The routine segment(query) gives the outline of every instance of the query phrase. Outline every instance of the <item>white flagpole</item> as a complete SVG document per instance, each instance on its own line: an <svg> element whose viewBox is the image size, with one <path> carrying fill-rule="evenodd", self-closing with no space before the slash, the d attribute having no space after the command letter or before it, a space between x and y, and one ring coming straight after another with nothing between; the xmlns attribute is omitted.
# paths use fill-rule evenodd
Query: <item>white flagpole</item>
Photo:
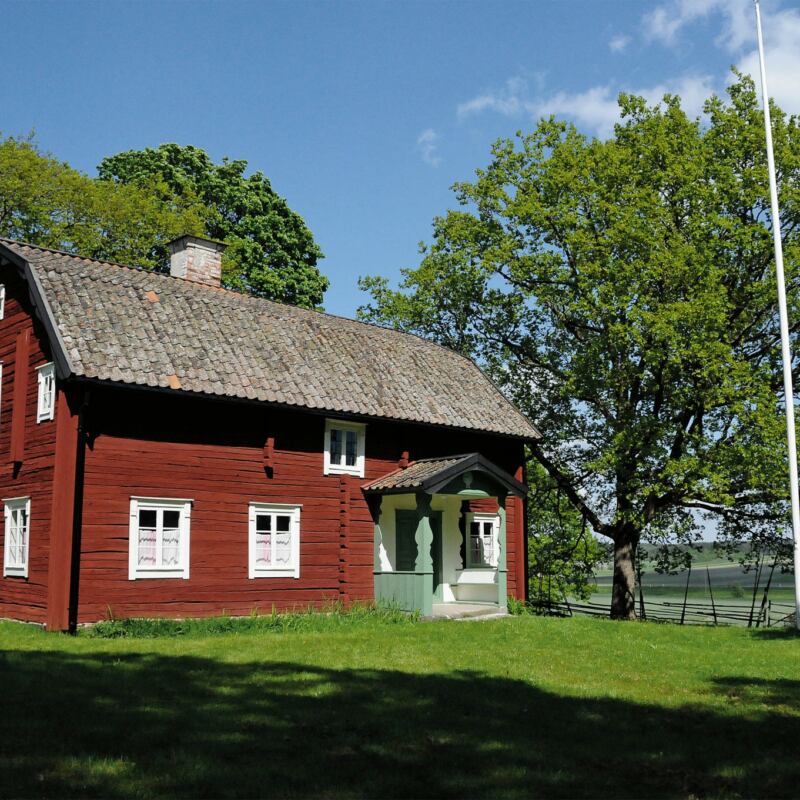
<svg viewBox="0 0 800 800"><path fill-rule="evenodd" d="M784 387L789 464L792 528L794 548L795 602L795 625L800 629L800 488L798 484L798 470L795 428L793 382L791 369L792 363L789 334L780 220L769 105L759 0L754 0L755 7L767 152L771 205L771 210L777 281Z"/></svg>

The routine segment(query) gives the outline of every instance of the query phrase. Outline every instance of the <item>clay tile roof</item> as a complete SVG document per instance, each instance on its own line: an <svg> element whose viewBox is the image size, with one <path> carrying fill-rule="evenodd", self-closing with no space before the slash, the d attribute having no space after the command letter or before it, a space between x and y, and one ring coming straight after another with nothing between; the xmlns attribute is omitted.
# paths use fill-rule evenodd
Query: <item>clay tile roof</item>
<svg viewBox="0 0 800 800"><path fill-rule="evenodd" d="M524 497L527 493L525 485L478 453L469 453L461 455L423 459L412 462L405 468L400 468L362 485L362 489L367 493L380 494L402 493L420 490L436 492L457 477L468 472L481 472L511 493Z"/></svg>
<svg viewBox="0 0 800 800"><path fill-rule="evenodd" d="M382 492L390 490L421 488L427 480L437 475L467 459L468 455L425 459L412 462L405 469L398 469L385 475L380 478L363 485L364 491Z"/></svg>
<svg viewBox="0 0 800 800"><path fill-rule="evenodd" d="M285 305L140 269L126 267L0 239L0 254L26 261L49 309L55 336L72 374L88 378L325 410L342 414L412 421L497 433L528 439L539 438L538 432L473 362L445 348L411 335L311 310Z"/></svg>

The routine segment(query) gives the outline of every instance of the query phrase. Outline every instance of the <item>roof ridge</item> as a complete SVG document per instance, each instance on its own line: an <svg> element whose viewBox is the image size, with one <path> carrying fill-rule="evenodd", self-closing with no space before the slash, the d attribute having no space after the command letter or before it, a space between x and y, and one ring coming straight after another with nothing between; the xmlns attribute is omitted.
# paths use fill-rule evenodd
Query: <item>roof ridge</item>
<svg viewBox="0 0 800 800"><path fill-rule="evenodd" d="M276 388L266 383L272 373L259 374L255 385L212 365L213 378L194 375L195 370L205 371L207 364L187 364L200 393L216 394L269 400L272 395L291 398L285 402L317 408L323 394L325 402L335 402L326 409L372 416L421 421L430 420L433 424L518 436L539 435L531 423L475 361L461 353L419 334L315 309L303 308L234 290L205 285L142 267L111 262L0 236L0 250L40 273L46 289L54 281L77 281L101 300L117 283L131 291L153 289L192 305L191 314L200 314L193 306L204 307L216 333L220 318L233 314L237 320L273 319L278 326L282 320L295 326L302 353L303 342L314 340L317 356L343 342L360 342L362 385L377 393L361 403L336 393L346 391L335 383L312 387L312 401L291 399L304 393L308 377L303 372L297 385ZM423 401L402 400L402 380L389 380L383 373L387 362L402 353L413 386L419 369L446 364L441 379L428 378L438 385L444 399L430 407ZM476 400L459 399L456 384L474 383L496 417L486 417L476 406ZM112 380L112 368L102 354L87 362L100 379ZM145 379L133 376L138 368L127 363L113 372L128 375L118 379L125 383L140 384ZM249 341L249 327L243 340L251 349L246 354L260 364L260 339ZM150 360L174 357L170 349ZM146 320L150 311L139 311L136 319ZM370 350L383 357L384 362L369 358ZM79 341L83 335L79 325L72 333ZM389 395L384 399L384 384L387 380ZM180 350L178 359L189 358ZM213 391L204 385L214 381ZM465 458L469 453L447 458ZM346 334L347 340L336 339Z"/></svg>
<svg viewBox="0 0 800 800"><path fill-rule="evenodd" d="M384 331L404 337L411 337L428 345L442 349L461 358L485 375L485 373L474 360L458 351L425 337L420 334L370 322L318 309L311 309L271 299L248 294L237 290L203 284L144 267L113 262L56 249L44 247L24 241L0 237L0 242L32 248L43 252L61 255L74 259L92 262L96 264L128 270L137 273L155 275L167 279L173 279L197 288L215 291L222 291L231 295L249 300L271 303L281 307L338 319L374 330ZM506 399L517 413L521 413L507 398Z"/></svg>
<svg viewBox="0 0 800 800"><path fill-rule="evenodd" d="M432 461L453 460L461 460L477 454L476 452L459 454L415 459L409 462L409 467L412 464L434 462Z"/></svg>

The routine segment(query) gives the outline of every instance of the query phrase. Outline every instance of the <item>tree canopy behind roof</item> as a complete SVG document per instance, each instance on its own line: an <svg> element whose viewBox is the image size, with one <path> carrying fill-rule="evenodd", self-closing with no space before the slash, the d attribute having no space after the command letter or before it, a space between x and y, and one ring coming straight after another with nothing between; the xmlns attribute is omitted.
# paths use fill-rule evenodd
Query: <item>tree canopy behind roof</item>
<svg viewBox="0 0 800 800"><path fill-rule="evenodd" d="M155 148L124 152L105 158L97 168L101 180L123 185L156 188L162 201L178 205L199 203L204 207L203 236L225 242L227 247L223 261L223 283L229 287L255 295L304 307L320 306L329 283L320 272L316 264L323 255L305 222L272 187L268 178L259 171L246 176L247 161L224 158L221 164L215 164L205 151L191 145L163 144Z"/></svg>

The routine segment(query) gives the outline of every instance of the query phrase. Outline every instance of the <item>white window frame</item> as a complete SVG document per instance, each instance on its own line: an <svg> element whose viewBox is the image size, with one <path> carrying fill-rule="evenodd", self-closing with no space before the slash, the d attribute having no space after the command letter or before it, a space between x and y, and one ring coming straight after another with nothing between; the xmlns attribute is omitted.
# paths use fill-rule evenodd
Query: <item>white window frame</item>
<svg viewBox="0 0 800 800"><path fill-rule="evenodd" d="M301 504L283 504L250 502L249 507L249 513L248 517L249 525L248 548L249 554L249 579L287 577L296 579L300 577L300 532ZM291 563L289 567L280 567L257 565L256 556L256 518L258 514L269 514L290 516L291 550ZM275 533L275 525L271 530Z"/></svg>
<svg viewBox="0 0 800 800"><path fill-rule="evenodd" d="M3 573L4 577L28 577L28 572L30 548L30 497L18 497L14 498L3 499L5 524L4 529L4 552ZM15 559L12 563L10 540L10 530L13 513L25 510L27 523L24 533L24 558L20 561Z"/></svg>
<svg viewBox="0 0 800 800"><path fill-rule="evenodd" d="M4 284L0 284L0 320L4 319L5 304L6 294L6 288Z"/></svg>
<svg viewBox="0 0 800 800"><path fill-rule="evenodd" d="M347 474L364 478L365 452L366 424L332 419L326 419L325 424L324 451L324 474ZM344 432L351 431L356 433L356 465L348 465L341 463L333 463L331 459L331 429L336 429ZM345 448L343 446L341 458L343 462L346 456Z"/></svg>
<svg viewBox="0 0 800 800"><path fill-rule="evenodd" d="M129 580L156 578L167 578L190 579L190 528L192 499L139 497L132 496L130 503L129 534ZM161 513L157 518L157 527L160 531L163 521L163 510L176 510L180 512L179 525L180 534L179 551L179 565L165 567L160 565L143 567L139 565L139 510L154 510ZM157 537L156 546L156 554L163 554Z"/></svg>
<svg viewBox="0 0 800 800"><path fill-rule="evenodd" d="M51 362L37 368L38 380L37 423L54 419L56 393L55 374L54 364Z"/></svg>
<svg viewBox="0 0 800 800"><path fill-rule="evenodd" d="M498 560L500 517L496 514L488 512L469 512L467 516L466 539L466 563L465 567L469 569L496 569ZM472 559L472 543L471 526L473 522L479 523L482 527L485 523L492 523L492 554L489 563L474 563Z"/></svg>

